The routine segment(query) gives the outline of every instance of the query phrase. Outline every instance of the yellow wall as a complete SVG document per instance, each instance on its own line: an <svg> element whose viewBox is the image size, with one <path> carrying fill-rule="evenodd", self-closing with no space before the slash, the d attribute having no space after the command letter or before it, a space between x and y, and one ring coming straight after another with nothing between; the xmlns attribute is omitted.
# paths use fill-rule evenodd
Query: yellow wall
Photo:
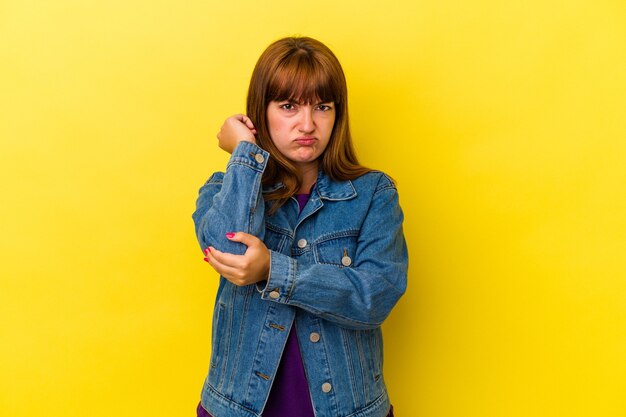
<svg viewBox="0 0 626 417"><path fill-rule="evenodd" d="M386 376L398 417L626 416L626 6L623 1L363 1L163 1L4 0L0 8L0 416L192 416L208 364L211 308L217 279L204 262L194 237L191 216L197 191L211 171L222 169L227 157L216 146L215 134L226 116L243 110L248 79L257 57L270 42L288 34L306 34L327 42L344 64L351 93L351 121L363 163L389 172L399 183L411 256L409 290L385 325Z"/></svg>

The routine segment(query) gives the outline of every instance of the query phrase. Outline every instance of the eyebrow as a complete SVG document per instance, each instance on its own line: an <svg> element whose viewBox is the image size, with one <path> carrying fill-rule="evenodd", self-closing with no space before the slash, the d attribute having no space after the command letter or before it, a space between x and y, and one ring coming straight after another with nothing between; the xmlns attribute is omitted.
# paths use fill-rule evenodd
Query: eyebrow
<svg viewBox="0 0 626 417"><path fill-rule="evenodd" d="M286 100L279 100L276 102L288 102L300 105L304 104L303 103L302 101L298 101L289 99L284 99ZM328 101L311 102L312 105L316 105L325 104L334 103L334 100L326 100Z"/></svg>

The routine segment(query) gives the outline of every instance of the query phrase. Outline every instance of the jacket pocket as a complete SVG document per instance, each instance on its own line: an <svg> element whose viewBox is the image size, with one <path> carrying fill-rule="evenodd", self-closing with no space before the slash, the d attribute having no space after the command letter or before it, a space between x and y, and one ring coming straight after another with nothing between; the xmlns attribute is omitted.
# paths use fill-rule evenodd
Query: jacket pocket
<svg viewBox="0 0 626 417"><path fill-rule="evenodd" d="M218 301L215 307L212 324L212 349L210 365L212 369L216 369L222 356L222 350L224 339L223 335L224 331L224 327L223 322L226 310L226 305L223 301Z"/></svg>
<svg viewBox="0 0 626 417"><path fill-rule="evenodd" d="M209 377L209 380L212 386L220 390L224 377L228 364L230 345L231 341L233 313L233 293L235 286L225 281L214 308L213 320L212 339L211 343L212 347ZM225 280L223 277L219 279Z"/></svg>
<svg viewBox="0 0 626 417"><path fill-rule="evenodd" d="M381 333L380 328L369 330L353 330L340 327L343 340L347 371L351 382L355 403L357 407L365 407L378 399L384 393L385 389L384 380L382 374L382 350Z"/></svg>
<svg viewBox="0 0 626 417"><path fill-rule="evenodd" d="M357 339L357 349L360 359L361 371L365 378L364 382L366 402L371 403L381 395L384 389L384 383L382 377L382 362L383 358L382 349L381 328L371 330L359 331Z"/></svg>
<svg viewBox="0 0 626 417"><path fill-rule="evenodd" d="M317 263L335 265L339 267L352 267L359 260L355 259L357 244L358 230L347 230L326 235L316 240L314 247L315 259Z"/></svg>

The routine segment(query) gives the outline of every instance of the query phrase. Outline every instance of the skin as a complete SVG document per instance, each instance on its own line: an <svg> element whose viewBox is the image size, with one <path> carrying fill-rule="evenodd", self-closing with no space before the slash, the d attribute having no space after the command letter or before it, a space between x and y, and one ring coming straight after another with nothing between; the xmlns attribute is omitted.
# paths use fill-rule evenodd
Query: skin
<svg viewBox="0 0 626 417"><path fill-rule="evenodd" d="M288 101L273 101L269 103L266 116L272 140L280 152L295 165L303 179L303 184L298 193L308 193L317 178L320 156L326 148L330 139L335 119L334 103L296 103ZM211 246L205 250L205 260L221 275L234 284L240 286L252 284L268 278L270 262L270 252L261 240L255 236L242 232L232 232L225 236L232 241L242 243L248 247L242 256L219 251ZM230 154L240 141L256 142L255 136L257 132L252 122L246 115L238 114L227 118L217 135L219 147Z"/></svg>
<svg viewBox="0 0 626 417"><path fill-rule="evenodd" d="M267 118L271 139L280 152L295 165L303 179L303 183L298 193L307 193L316 181L320 156L326 148L330 139L335 119L334 103L300 104L287 101L277 102L269 102L267 113Z"/></svg>

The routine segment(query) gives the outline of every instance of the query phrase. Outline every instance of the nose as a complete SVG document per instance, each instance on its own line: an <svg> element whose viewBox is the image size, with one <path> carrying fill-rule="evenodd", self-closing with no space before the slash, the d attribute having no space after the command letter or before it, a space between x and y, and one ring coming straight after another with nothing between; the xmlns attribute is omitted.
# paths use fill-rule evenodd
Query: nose
<svg viewBox="0 0 626 417"><path fill-rule="evenodd" d="M313 110L312 106L303 106L301 114L299 130L304 133L308 133L312 132L315 128L313 120Z"/></svg>

